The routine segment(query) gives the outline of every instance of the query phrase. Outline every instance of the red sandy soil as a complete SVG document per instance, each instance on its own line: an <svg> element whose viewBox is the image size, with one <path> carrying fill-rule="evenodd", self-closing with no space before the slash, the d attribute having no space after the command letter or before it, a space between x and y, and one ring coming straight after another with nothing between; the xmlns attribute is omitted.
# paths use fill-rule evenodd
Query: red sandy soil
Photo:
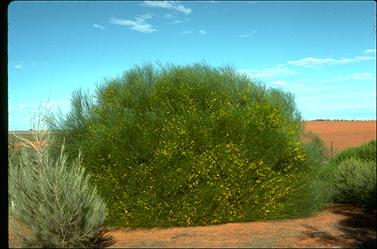
<svg viewBox="0 0 377 249"><path fill-rule="evenodd" d="M320 137L331 150L331 142L333 145L333 152L335 153L340 151L348 147L352 147L360 145L369 141L376 138L376 121L309 121L304 123L305 129L310 131L314 133Z"/></svg>
<svg viewBox="0 0 377 249"><path fill-rule="evenodd" d="M24 147L28 147L33 148L31 144L30 146L30 143L24 142L18 142L16 143L12 145L11 144L12 148L17 149ZM45 144L47 143L44 141L32 141L33 146L38 149L40 147Z"/></svg>
<svg viewBox="0 0 377 249"><path fill-rule="evenodd" d="M166 248L195 248L200 247L205 248L218 247L222 248L229 247L234 248L238 247L249 248L275 248L279 247L286 248L355 248L361 244L366 248L376 248L376 213L349 206L332 206L321 212L303 218L269 221L259 221L240 223L231 223L219 225L190 227L156 228L149 229L109 228L106 235L111 236L113 241L110 247L115 248L122 248L127 247L136 248L140 248L144 247L149 248L155 247ZM9 247L17 247L21 246L10 229L9 240Z"/></svg>
<svg viewBox="0 0 377 249"><path fill-rule="evenodd" d="M364 212L360 209L348 206L334 206L323 211L305 218L269 221L260 221L241 223L233 223L218 225L180 228L127 229L118 229L112 230L108 233L115 239L115 243L110 247L132 247L136 248L145 247L186 247L190 248L199 247L232 247L265 248L288 247L332 248L341 247L355 247L363 242L367 245L375 244L376 234L375 228L376 224L375 213L369 213Z"/></svg>

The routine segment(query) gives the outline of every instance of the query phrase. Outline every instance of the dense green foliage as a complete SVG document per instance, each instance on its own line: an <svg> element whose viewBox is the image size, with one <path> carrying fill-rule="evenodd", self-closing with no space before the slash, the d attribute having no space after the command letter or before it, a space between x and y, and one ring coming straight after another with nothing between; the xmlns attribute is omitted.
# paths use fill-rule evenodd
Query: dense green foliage
<svg viewBox="0 0 377 249"><path fill-rule="evenodd" d="M376 209L376 141L374 140L355 148L349 148L341 152L332 159L329 166L333 168L332 190L334 190L333 197L333 201L337 203L344 203Z"/></svg>
<svg viewBox="0 0 377 249"><path fill-rule="evenodd" d="M339 163L344 160L352 158L357 159L364 161L371 161L376 162L376 140L371 140L371 141L367 143L357 147L354 147L348 148L337 154L332 161L335 163Z"/></svg>
<svg viewBox="0 0 377 249"><path fill-rule="evenodd" d="M376 163L372 161L362 161L358 159L350 158L342 161L338 166L338 168L335 174L334 183L334 190L335 192L334 197L334 201L338 203L348 203L366 207L376 207Z"/></svg>
<svg viewBox="0 0 377 249"><path fill-rule="evenodd" d="M315 211L319 211L329 203L333 194L332 187L332 176L333 172L331 167L328 163L330 157L325 145L321 139L316 135L309 131L303 131L301 136L303 141L307 141L303 145L305 153L305 158L304 162L305 166L300 173L300 177L295 182L290 195L287 196L286 203L281 213L277 218L284 218L299 217L310 214Z"/></svg>
<svg viewBox="0 0 377 249"><path fill-rule="evenodd" d="M80 157L68 165L63 146L58 157L53 156L50 151L52 139L48 133L41 138L49 143L43 147L35 147L29 142L25 144L30 148L23 148L10 152L9 159L9 214L11 223L17 237L25 247L69 248L82 247L103 247L110 244L111 239L104 235L103 225L106 213L105 203L97 193L97 189L89 184L89 177L82 166ZM25 233L24 226L32 233Z"/></svg>
<svg viewBox="0 0 377 249"><path fill-rule="evenodd" d="M320 207L326 198L319 196L324 185L320 175L321 168L317 167L322 159L322 151L314 140L306 144L301 142L302 127L300 114L296 109L292 95L276 89L266 89L263 85L257 84L230 68L216 69L199 63L189 66L162 66L157 69L150 65L132 68L121 77L107 81L92 95L78 91L73 94L71 112L52 123L66 140L69 153L74 157L79 148L83 151L85 166L91 173L101 195L106 199L109 209L108 224L136 227L166 226L177 225L182 226L212 224L233 221L241 221L303 214Z"/></svg>

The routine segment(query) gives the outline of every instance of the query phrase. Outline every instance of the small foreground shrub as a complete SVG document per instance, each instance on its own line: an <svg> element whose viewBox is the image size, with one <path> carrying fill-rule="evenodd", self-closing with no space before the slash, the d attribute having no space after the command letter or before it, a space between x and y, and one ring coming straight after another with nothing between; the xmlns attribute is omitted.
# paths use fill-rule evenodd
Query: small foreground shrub
<svg viewBox="0 0 377 249"><path fill-rule="evenodd" d="M103 223L105 219L106 211L105 203L99 196L96 189L89 184L89 176L85 173L80 155L75 161L67 164L67 157L64 150L64 144L61 148L60 154L56 157L51 154L50 147L53 140L50 135L44 135L43 137L47 144L37 148L30 141L26 141L27 148L23 148L10 154L9 159L9 199L10 221L17 237L25 247L71 248L78 247L101 247L111 244L111 238L104 235ZM25 234L21 227L28 227L30 234Z"/></svg>
<svg viewBox="0 0 377 249"><path fill-rule="evenodd" d="M336 166L336 170L334 176L334 194L333 198L336 203L342 203L353 204L353 205L371 208L376 208L376 163L372 161L363 161L357 158L349 158L342 161Z"/></svg>

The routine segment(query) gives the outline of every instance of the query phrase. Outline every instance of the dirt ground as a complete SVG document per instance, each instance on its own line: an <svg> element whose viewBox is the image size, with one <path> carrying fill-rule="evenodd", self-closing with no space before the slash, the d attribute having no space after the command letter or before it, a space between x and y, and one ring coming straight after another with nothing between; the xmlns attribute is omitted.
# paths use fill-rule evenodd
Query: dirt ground
<svg viewBox="0 0 377 249"><path fill-rule="evenodd" d="M340 151L348 147L360 145L369 141L376 138L376 121L309 121L304 123L305 129L311 131L319 136L331 150L331 142L333 145L333 152L335 153Z"/></svg>
<svg viewBox="0 0 377 249"><path fill-rule="evenodd" d="M375 248L376 242L376 222L375 213L369 213L357 208L346 206L334 206L316 214L304 218L284 220L268 221L260 221L241 223L234 223L219 225L179 228L169 228L163 229L159 228L147 229L116 229L109 232L115 243L110 247L132 247L136 248L147 247L186 247L190 248L199 247L222 247L271 248L282 247L289 248L293 247L298 248L306 247L313 248L333 248L356 247L362 245L366 248Z"/></svg>
<svg viewBox="0 0 377 249"><path fill-rule="evenodd" d="M121 229L113 229L109 228L107 235L111 236L112 240L110 247L115 248L157 248L198 248L229 247L236 248L240 247L247 248L338 248L376 248L376 213L349 206L343 206L339 205L330 207L323 211L304 218L269 221L259 221L240 223L232 223L219 225L203 226L180 228L176 227L170 228L136 229L123 228ZM13 235L11 230L9 230L9 247L19 247L20 245Z"/></svg>

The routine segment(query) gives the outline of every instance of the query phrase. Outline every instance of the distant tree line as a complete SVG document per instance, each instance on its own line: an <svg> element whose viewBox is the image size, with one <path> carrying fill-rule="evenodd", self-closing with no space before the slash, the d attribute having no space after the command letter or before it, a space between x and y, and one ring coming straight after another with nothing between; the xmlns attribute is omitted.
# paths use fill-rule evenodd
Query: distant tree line
<svg viewBox="0 0 377 249"><path fill-rule="evenodd" d="M375 118L374 120L372 119L313 119L311 120L304 120L307 121L375 121Z"/></svg>

